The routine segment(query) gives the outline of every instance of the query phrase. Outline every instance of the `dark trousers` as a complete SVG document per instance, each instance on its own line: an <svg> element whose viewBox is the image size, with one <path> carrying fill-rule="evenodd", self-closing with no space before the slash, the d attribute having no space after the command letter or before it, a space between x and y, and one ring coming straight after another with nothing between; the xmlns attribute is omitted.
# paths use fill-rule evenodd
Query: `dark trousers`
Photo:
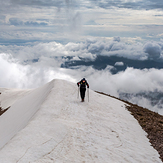
<svg viewBox="0 0 163 163"><path fill-rule="evenodd" d="M86 88L84 88L80 87L80 93L81 99L84 99L85 98L85 94Z"/></svg>

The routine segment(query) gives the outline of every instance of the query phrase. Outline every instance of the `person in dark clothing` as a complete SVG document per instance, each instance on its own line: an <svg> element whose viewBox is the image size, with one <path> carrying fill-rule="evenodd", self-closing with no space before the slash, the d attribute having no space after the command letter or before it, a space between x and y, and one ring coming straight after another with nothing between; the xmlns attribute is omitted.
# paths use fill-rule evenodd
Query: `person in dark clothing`
<svg viewBox="0 0 163 163"><path fill-rule="evenodd" d="M79 88L80 85L80 95L83 103L85 97L86 85L88 89L89 88L89 84L87 82L85 78L84 78L79 82L77 84Z"/></svg>

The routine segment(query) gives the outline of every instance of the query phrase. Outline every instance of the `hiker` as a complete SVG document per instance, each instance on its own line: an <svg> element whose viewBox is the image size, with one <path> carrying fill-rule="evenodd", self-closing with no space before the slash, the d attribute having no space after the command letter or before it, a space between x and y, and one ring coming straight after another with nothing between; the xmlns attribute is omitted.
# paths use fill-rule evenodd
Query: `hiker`
<svg viewBox="0 0 163 163"><path fill-rule="evenodd" d="M84 101L86 88L86 85L88 89L89 88L89 84L87 82L85 78L84 78L79 82L77 84L79 88L80 85L80 94L82 101L83 103Z"/></svg>

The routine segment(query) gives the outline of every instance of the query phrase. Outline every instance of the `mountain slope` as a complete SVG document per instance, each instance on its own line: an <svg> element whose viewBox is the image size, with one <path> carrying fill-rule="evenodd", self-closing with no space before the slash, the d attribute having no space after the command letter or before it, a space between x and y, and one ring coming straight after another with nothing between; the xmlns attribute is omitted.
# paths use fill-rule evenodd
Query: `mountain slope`
<svg viewBox="0 0 163 163"><path fill-rule="evenodd" d="M49 93L52 87L53 83L54 82L51 82L42 87L39 88L32 91L25 96L21 98L19 96L19 92L18 94L16 90L15 92L17 93L13 93L13 96L10 96L8 104L13 104L9 110L3 114L0 118L0 148L5 144L20 130L25 127L31 118L37 111ZM2 98L2 105L4 105L3 103L7 104L3 101L7 101L5 99L3 100ZM17 95L15 98L15 94ZM27 90L26 94L28 92ZM9 95L6 96L9 97Z"/></svg>
<svg viewBox="0 0 163 163"><path fill-rule="evenodd" d="M90 90L90 99L88 103L88 98L83 104L77 97L77 89L76 84L61 80L54 80L42 87L34 90L25 95L14 103L9 110L0 117L0 143L2 147L6 142L7 144L0 150L0 162L7 163L38 162L36 163L45 162L76 162L74 163L83 162L99 162L124 163L128 162L137 163L143 162L154 163L161 163L158 153L153 148L146 137L146 133L142 129L138 123L126 109L124 103L115 99L101 95ZM10 141L8 135L10 135L10 129L15 135ZM11 120L9 128L4 127ZM8 133L2 134L4 130L8 130ZM4 139L5 135L8 139Z"/></svg>

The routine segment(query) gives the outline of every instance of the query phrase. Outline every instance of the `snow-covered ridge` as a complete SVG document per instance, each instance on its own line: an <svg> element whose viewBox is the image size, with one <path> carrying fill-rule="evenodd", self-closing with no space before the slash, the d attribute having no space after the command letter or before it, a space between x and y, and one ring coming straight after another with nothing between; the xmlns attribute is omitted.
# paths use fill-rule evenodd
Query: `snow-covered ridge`
<svg viewBox="0 0 163 163"><path fill-rule="evenodd" d="M88 103L87 95L84 103L81 103L77 97L78 89L76 84L61 80L54 80L41 87L33 90L24 91L21 98L20 94L12 100L12 96L10 96L10 102L11 108L0 117L0 145L1 149L0 154L0 162L6 163L41 162L60 162L73 163L87 162L91 163L94 162L127 163L125 162L134 163L142 163L146 162L151 163L161 163L158 153L153 148L146 137L146 133L142 129L138 123L125 108L124 103L113 98L101 95L90 90L89 93L90 98ZM4 103L5 98L3 98L2 104L6 106L8 102Z"/></svg>
<svg viewBox="0 0 163 163"><path fill-rule="evenodd" d="M14 89L0 88L0 94L1 92L0 97L0 107L3 109L5 109L11 106L12 105L21 98L27 94L31 91L33 90L29 90L23 89L24 90L20 89Z"/></svg>
<svg viewBox="0 0 163 163"><path fill-rule="evenodd" d="M2 148L4 144L6 144L17 132L25 127L31 118L38 110L41 105L44 101L51 90L53 86L53 81L44 86L36 89L29 92L29 90L25 91L20 91L12 89L9 93L6 93L6 98L5 99L2 92L2 103L1 101L2 108L5 108L11 106L11 108L4 114L0 117L0 148ZM20 95L25 96L21 98ZM27 93L26 94L26 95L23 94ZM8 98L8 102L7 100Z"/></svg>

